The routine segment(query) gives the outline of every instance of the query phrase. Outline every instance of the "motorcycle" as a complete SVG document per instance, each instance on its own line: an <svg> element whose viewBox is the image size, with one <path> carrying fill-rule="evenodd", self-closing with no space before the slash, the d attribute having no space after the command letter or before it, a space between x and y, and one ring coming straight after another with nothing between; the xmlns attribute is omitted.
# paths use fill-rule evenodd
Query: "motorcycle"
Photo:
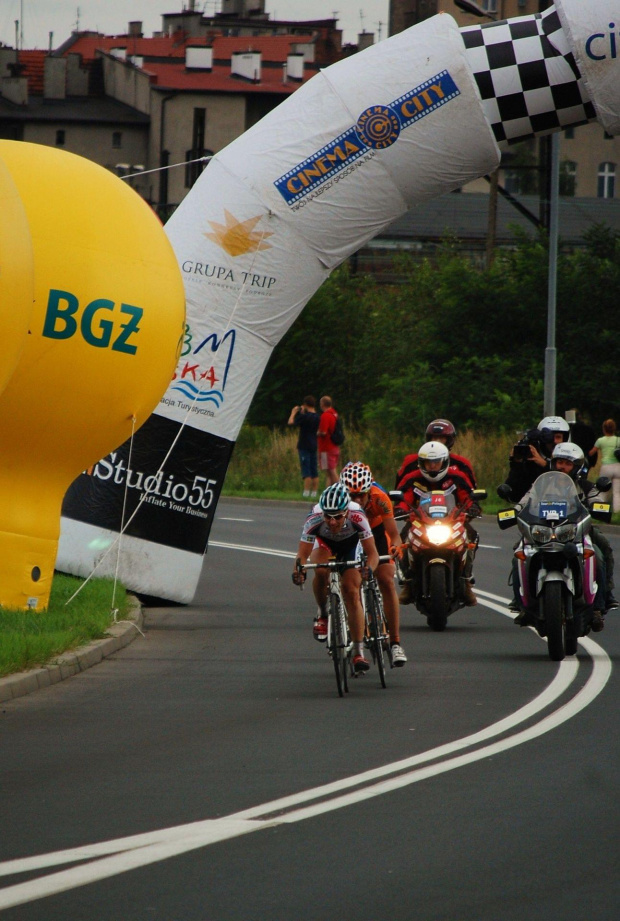
<svg viewBox="0 0 620 921"><path fill-rule="evenodd" d="M516 566L512 571L518 575L518 595L524 622L534 627L540 636L547 638L549 658L554 662L577 652L578 639L590 632L594 602L597 590L595 552L591 537L592 517L609 522L612 516L609 503L593 502L590 510L581 502L574 481L565 473L550 471L539 476L534 482L529 500L521 510L510 509L497 512L498 523L501 530L517 525L522 537L514 551ZM610 480L600 477L595 484L599 492L604 492Z"/></svg>
<svg viewBox="0 0 620 921"><path fill-rule="evenodd" d="M443 631L451 614L466 605L461 593L461 579L468 550L475 551L476 544L470 545L466 530L466 509L462 506L457 506L454 495L449 491L439 491L425 492L414 489L419 498L418 506L408 514L409 526L406 537L408 570L407 577L411 584L413 601L420 614L427 617L427 625L436 631ZM487 498L486 490L474 490L472 496L475 501ZM402 501L402 492L391 492L390 496L396 501ZM402 582L405 580L401 568Z"/></svg>

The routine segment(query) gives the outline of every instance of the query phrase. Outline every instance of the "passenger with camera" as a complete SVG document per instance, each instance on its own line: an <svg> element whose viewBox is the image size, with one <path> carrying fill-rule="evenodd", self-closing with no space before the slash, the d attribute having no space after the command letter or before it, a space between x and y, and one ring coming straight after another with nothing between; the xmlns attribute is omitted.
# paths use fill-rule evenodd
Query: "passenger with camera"
<svg viewBox="0 0 620 921"><path fill-rule="evenodd" d="M509 458L509 472L505 482L497 487L497 493L502 499L516 503L527 493L540 474L551 470L550 462L553 451L557 444L570 441L570 425L560 416L547 416L542 419L537 428L528 430L523 438L512 448Z"/></svg>

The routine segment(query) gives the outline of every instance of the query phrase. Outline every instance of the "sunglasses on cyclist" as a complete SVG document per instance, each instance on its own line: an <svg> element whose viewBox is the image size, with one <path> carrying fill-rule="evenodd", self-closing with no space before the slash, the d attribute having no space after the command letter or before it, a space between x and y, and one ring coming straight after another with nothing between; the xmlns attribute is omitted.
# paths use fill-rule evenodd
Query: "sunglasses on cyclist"
<svg viewBox="0 0 620 921"><path fill-rule="evenodd" d="M346 517L347 513L333 513L335 514L324 512L323 515L324 518L330 520L341 520Z"/></svg>

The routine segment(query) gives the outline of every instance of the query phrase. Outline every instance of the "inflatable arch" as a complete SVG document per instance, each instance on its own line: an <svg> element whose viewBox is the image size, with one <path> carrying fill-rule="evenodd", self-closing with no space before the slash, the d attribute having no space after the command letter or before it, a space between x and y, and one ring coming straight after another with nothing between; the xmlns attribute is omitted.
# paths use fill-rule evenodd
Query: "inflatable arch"
<svg viewBox="0 0 620 921"><path fill-rule="evenodd" d="M321 72L249 131L217 155L165 227L184 277L188 319L182 356L173 379L159 405L130 446L126 443L97 464L93 477L80 476L65 498L58 568L85 576L99 563L99 572L114 571L117 562L104 554L120 533L124 492L130 514L141 504L123 537L119 576L132 589L167 599L190 603L198 581L212 520L234 443L271 351L330 272L407 209L497 169L503 147L520 140L598 119L610 135L620 131L620 81L617 36L620 24L620 0L559 0L544 13L460 29L453 18L442 13Z"/></svg>

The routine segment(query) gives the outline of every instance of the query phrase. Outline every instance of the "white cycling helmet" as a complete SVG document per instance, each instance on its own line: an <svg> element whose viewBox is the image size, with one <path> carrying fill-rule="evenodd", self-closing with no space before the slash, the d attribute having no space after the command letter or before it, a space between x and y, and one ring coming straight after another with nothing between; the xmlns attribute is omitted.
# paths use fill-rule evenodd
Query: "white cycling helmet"
<svg viewBox="0 0 620 921"><path fill-rule="evenodd" d="M450 457L448 449L444 444L434 441L426 442L419 450L418 455L418 462L419 468L422 474L429 482L434 483L440 482L444 478L450 463Z"/></svg>
<svg viewBox="0 0 620 921"><path fill-rule="evenodd" d="M557 444L553 451L551 465L553 469L556 469L555 462L559 459L570 461L573 466L569 475L574 480L583 466L585 461L584 451L576 444L569 442Z"/></svg>

